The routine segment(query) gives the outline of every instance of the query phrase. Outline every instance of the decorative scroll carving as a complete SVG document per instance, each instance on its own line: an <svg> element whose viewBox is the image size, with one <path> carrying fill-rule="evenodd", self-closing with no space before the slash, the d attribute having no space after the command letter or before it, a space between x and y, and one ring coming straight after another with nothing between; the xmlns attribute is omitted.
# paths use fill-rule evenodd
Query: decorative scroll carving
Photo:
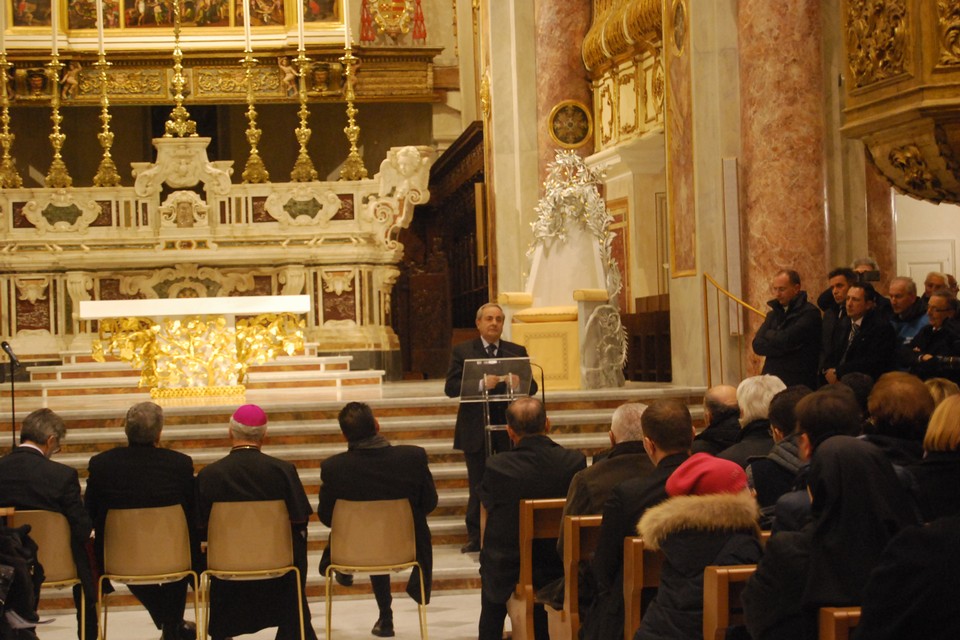
<svg viewBox="0 0 960 640"><path fill-rule="evenodd" d="M333 271L323 270L321 274L325 292L332 293L338 296L342 295L345 291L348 292L353 291L354 276L354 272L350 270L339 270Z"/></svg>
<svg viewBox="0 0 960 640"><path fill-rule="evenodd" d="M338 213L343 203L333 190L319 188L312 183L295 183L298 185L292 189L287 187L273 192L267 198L264 205L265 211L273 218L285 226L324 226Z"/></svg>
<svg viewBox="0 0 960 640"><path fill-rule="evenodd" d="M903 180L913 193L934 192L942 197L943 193L940 181L929 169L921 151L915 144L909 144L891 150L889 156L890 163L902 172Z"/></svg>
<svg viewBox="0 0 960 640"><path fill-rule="evenodd" d="M246 82L246 74L244 68L225 68L227 69L202 68L195 71L198 98L210 98L216 96L238 96L245 95L247 90ZM280 95L280 77L275 69L260 67L253 70L251 80L255 94Z"/></svg>
<svg viewBox="0 0 960 640"><path fill-rule="evenodd" d="M662 17L663 9L661 0L636 0L631 2L622 1L606 3L606 6L595 5L594 21L584 39L582 47L582 57L588 70L597 71L606 64L634 51L650 49L649 43L659 41L662 33Z"/></svg>
<svg viewBox="0 0 960 640"><path fill-rule="evenodd" d="M155 138L154 141L158 153L156 163L134 163L135 189L138 196L147 197L159 194L164 183L175 189L189 188L203 182L208 193L219 195L227 195L231 189L230 176L232 172L232 161L209 161L206 150L211 138L194 137L176 138Z"/></svg>
<svg viewBox="0 0 960 640"><path fill-rule="evenodd" d="M166 68L157 68L130 70L111 69L107 71L107 77L108 93L111 98L167 98L166 77ZM79 96L99 97L101 91L99 74L81 74L79 81Z"/></svg>
<svg viewBox="0 0 960 640"><path fill-rule="evenodd" d="M303 265L291 265L282 270L278 275L278 282L283 285L281 291L281 295L299 295L303 293L305 287L307 275L306 271Z"/></svg>
<svg viewBox="0 0 960 640"><path fill-rule="evenodd" d="M176 191L167 198L159 209L162 227L191 228L197 225L207 225L208 207L199 195L191 191Z"/></svg>
<svg viewBox="0 0 960 640"><path fill-rule="evenodd" d="M938 0L938 25L940 37L940 53L939 64L946 65L955 65L960 64L960 5L954 0Z"/></svg>
<svg viewBox="0 0 960 640"><path fill-rule="evenodd" d="M59 189L27 202L23 208L23 213L27 220L42 232L66 233L71 232L83 232L94 222L98 219L102 211L97 202L91 198L83 197L74 192L63 189Z"/></svg>
<svg viewBox="0 0 960 640"><path fill-rule="evenodd" d="M409 226L415 205L426 201L429 197L428 184L430 167L437 155L431 147L407 146L388 150L386 159L381 163L380 170L375 177L379 182L379 195L371 199L370 210L374 219L381 227L380 240L389 251L403 248L396 240L396 236L402 228Z"/></svg>
<svg viewBox="0 0 960 640"><path fill-rule="evenodd" d="M40 300L46 300L50 282L49 278L14 278L14 284L17 290L17 299L34 304Z"/></svg>
<svg viewBox="0 0 960 640"><path fill-rule="evenodd" d="M254 287L254 276L250 273L224 272L219 269L208 267L201 268L196 264L184 264L169 268L160 269L148 274L120 277L120 294L128 296L142 296L148 298L175 298L224 296L239 292L251 291Z"/></svg>
<svg viewBox="0 0 960 640"><path fill-rule="evenodd" d="M906 0L888 0L882 3L871 0L847 0L846 37L848 65L856 87L862 87L907 73L906 65L909 54L908 29L909 15L906 6Z"/></svg>

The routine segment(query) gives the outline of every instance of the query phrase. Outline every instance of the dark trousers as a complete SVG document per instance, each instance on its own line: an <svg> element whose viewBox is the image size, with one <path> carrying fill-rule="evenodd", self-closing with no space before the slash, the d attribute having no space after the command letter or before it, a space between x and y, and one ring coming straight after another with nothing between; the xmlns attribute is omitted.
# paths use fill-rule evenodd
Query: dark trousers
<svg viewBox="0 0 960 640"><path fill-rule="evenodd" d="M98 637L98 621L96 603L96 592L92 594L86 593L85 630L85 636L87 640L96 640ZM77 613L78 640L81 636L80 634L81 622L81 585L75 585L73 588L73 597Z"/></svg>
<svg viewBox="0 0 960 640"><path fill-rule="evenodd" d="M478 640L502 640L504 624L507 613L506 603L500 603L489 600L481 592L481 608L478 633ZM535 604L533 609L534 615L534 630L535 640L549 640L547 616L543 605Z"/></svg>
<svg viewBox="0 0 960 640"><path fill-rule="evenodd" d="M467 468L469 491L465 519L466 526L469 539L480 541L480 503L476 490L482 479L485 469L486 453L483 449L476 452L470 452L464 451L464 456ZM491 434L492 449L495 453L510 450L510 441L505 431L496 431Z"/></svg>
<svg viewBox="0 0 960 640"><path fill-rule="evenodd" d="M392 597L390 583L390 574L383 575L371 575L370 578L373 592L378 606L380 617L383 617L392 619Z"/></svg>
<svg viewBox="0 0 960 640"><path fill-rule="evenodd" d="M186 578L174 583L151 585L128 585L129 590L143 605L147 610L157 628L161 629L164 625L173 626L179 625L183 619L184 610L187 594L187 589L190 578Z"/></svg>

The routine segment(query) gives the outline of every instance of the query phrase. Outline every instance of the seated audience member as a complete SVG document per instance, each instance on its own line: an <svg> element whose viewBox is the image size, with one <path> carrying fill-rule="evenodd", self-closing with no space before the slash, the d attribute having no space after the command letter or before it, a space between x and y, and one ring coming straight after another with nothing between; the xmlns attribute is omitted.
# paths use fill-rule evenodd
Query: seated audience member
<svg viewBox="0 0 960 640"><path fill-rule="evenodd" d="M947 278L947 287L949 291L954 294L954 296L960 295L960 288L958 288L958 283L956 277L952 274L945 274Z"/></svg>
<svg viewBox="0 0 960 640"><path fill-rule="evenodd" d="M940 517L960 515L960 395L954 395L944 400L932 414L923 443L925 454L923 460L909 467L917 483L919 493L918 500L921 516L928 522Z"/></svg>
<svg viewBox="0 0 960 640"><path fill-rule="evenodd" d="M868 399L874 385L874 379L866 374L855 372L846 374L840 378L839 384L847 387L853 392L858 406L861 412L861 422L865 422L869 418L868 409Z"/></svg>
<svg viewBox="0 0 960 640"><path fill-rule="evenodd" d="M798 433L806 434L806 438L812 445L812 449L829 438L837 435L858 436L860 431L860 419L853 392L846 385L838 384L822 388L816 392L806 396L797 403L795 410ZM810 498L807 488L807 474L809 466L809 454L801 447L801 456L806 461L799 471L792 490L782 495L775 503L771 528L774 533L781 531L800 531L810 520Z"/></svg>
<svg viewBox="0 0 960 640"><path fill-rule="evenodd" d="M949 290L949 287L947 275L941 272L930 271L926 276L924 282L924 292L923 297L929 301L929 300L936 291L943 290Z"/></svg>
<svg viewBox="0 0 960 640"><path fill-rule="evenodd" d="M809 481L812 520L800 532L779 532L770 537L756 571L742 593L745 621L753 640L816 640L818 608L825 606L860 606L864 587L886 544L901 529L916 522L910 500L889 462L877 448L863 440L846 436L832 436L818 445L805 431L801 436L804 450L812 453ZM802 402L819 400L814 393Z"/></svg>
<svg viewBox="0 0 960 640"><path fill-rule="evenodd" d="M910 277L896 277L889 282L889 295L892 311L891 322L898 336L899 346L908 345L913 338L928 321L926 313L926 299L918 296L916 284Z"/></svg>
<svg viewBox="0 0 960 640"><path fill-rule="evenodd" d="M928 302L927 311L929 323L918 332L908 347L900 348L901 365L910 372L924 380L933 377L943 377L960 383L960 321L955 317L958 309L958 300L949 291L942 289L933 293Z"/></svg>
<svg viewBox="0 0 960 640"><path fill-rule="evenodd" d="M370 407L366 403L350 402L338 414L340 429L348 445L347 451L332 456L321 462L321 483L317 513L320 521L327 526L331 525L337 500L364 501L406 499L410 504L415 530L416 558L423 572L413 569L405 591L416 601L420 601L420 580L423 580L425 598L429 603L432 579L432 541L426 516L436 508L438 497L425 450L419 446L391 445L380 433L380 426ZM371 632L376 637L391 637L395 635L389 574L370 575L371 586L378 606L379 616ZM320 563L320 574L324 575L330 563L330 545L324 549Z"/></svg>
<svg viewBox="0 0 960 640"><path fill-rule="evenodd" d="M747 378L740 383L737 389L737 397L741 412L740 422L741 430L736 443L719 453L718 457L733 461L745 469L750 458L766 456L772 448L774 443L770 430L770 423L768 416L770 402L775 394L787 387L777 376L762 375Z"/></svg>
<svg viewBox="0 0 960 640"><path fill-rule="evenodd" d="M761 555L757 505L747 489L745 472L735 463L698 452L687 459L667 480L666 491L670 498L645 512L636 528L646 547L661 550L665 557L656 596L644 614L634 640L700 640L703 636L703 572L707 565L755 564Z"/></svg>
<svg viewBox="0 0 960 640"><path fill-rule="evenodd" d="M960 387L954 382L945 378L936 377L925 380L924 383L930 392L933 399L935 408L939 406L946 398L955 395L960 394Z"/></svg>
<svg viewBox="0 0 960 640"><path fill-rule="evenodd" d="M597 596L589 610L582 609L583 639L588 640L605 640L622 636L624 624L623 593L623 539L635 535L637 521L647 508L654 506L667 498L665 482L688 456L694 433L689 409L681 402L672 398L653 401L644 412L641 418L645 449L656 467L655 471L647 477L628 480L613 489L604 508L597 550L591 565L597 588Z"/></svg>
<svg viewBox="0 0 960 640"><path fill-rule="evenodd" d="M74 602L77 608L78 636L81 617L81 588L86 599L85 630L87 639L97 638L98 630L94 571L88 553L92 522L82 503L78 473L75 469L50 459L59 451L66 434L66 427L59 415L47 408L32 411L22 422L19 445L0 459L0 504L18 509L55 511L64 515L70 527L72 553L82 585L73 587Z"/></svg>
<svg viewBox="0 0 960 640"><path fill-rule="evenodd" d="M950 517L937 520L925 526L908 527L894 537L883 552L868 580L864 591L860 621L852 637L856 640L902 640L906 638L921 638L925 640L955 640L960 630L960 586L960 517Z"/></svg>
<svg viewBox="0 0 960 640"><path fill-rule="evenodd" d="M703 403L705 429L696 436L691 449L692 453L704 452L714 455L736 443L740 433L740 408L737 402L737 389L730 385L717 385L707 390Z"/></svg>
<svg viewBox="0 0 960 640"><path fill-rule="evenodd" d="M96 533L95 547L99 563L103 561L104 527L108 510L114 509L146 508L180 505L190 526L192 552L196 563L199 559L199 540L193 527L196 520L195 502L196 494L192 459L185 454L161 447L159 443L163 426L163 409L152 401L134 404L127 412L124 429L129 445L98 453L89 460L85 497L85 506L93 521ZM195 624L183 621L189 577L176 582L163 584L128 585L129 590L146 608L157 628L162 630L162 640L191 640L196 637Z"/></svg>
<svg viewBox="0 0 960 640"><path fill-rule="evenodd" d="M583 453L562 448L548 437L549 424L542 403L535 398L523 397L512 402L506 412L507 432L515 448L489 457L477 493L488 514L480 553L481 605L478 636L480 640L501 640L508 601L518 581L520 563L519 540L519 503L525 499L558 498L566 496L573 476L587 465ZM534 545L533 583L535 590L563 575L562 564L556 553L555 540L538 540ZM547 640L546 614L541 604L534 607L534 624L537 640Z"/></svg>
<svg viewBox="0 0 960 640"><path fill-rule="evenodd" d="M800 399L811 393L810 389L801 385L797 385L786 389L776 394L770 402L769 416L774 442L774 446L765 458L753 458L746 470L749 486L753 492L761 509L761 527L768 530L772 521L775 504L778 499L793 488L797 475L804 463L799 450L799 433L796 427L795 408Z"/></svg>
<svg viewBox="0 0 960 640"><path fill-rule="evenodd" d="M900 372L891 372L881 377L873 388L868 401L869 418L864 438L881 449L892 463L901 467L918 463L922 457L924 435L934 407L933 399L924 384L915 376Z"/></svg>
<svg viewBox="0 0 960 640"><path fill-rule="evenodd" d="M834 341L823 357L823 374L827 383L834 384L844 375L854 372L866 373L875 379L892 368L898 338L890 323L880 317L875 308L876 292L869 283L856 283L848 288L846 303L846 317L840 321L840 327L833 337Z"/></svg>

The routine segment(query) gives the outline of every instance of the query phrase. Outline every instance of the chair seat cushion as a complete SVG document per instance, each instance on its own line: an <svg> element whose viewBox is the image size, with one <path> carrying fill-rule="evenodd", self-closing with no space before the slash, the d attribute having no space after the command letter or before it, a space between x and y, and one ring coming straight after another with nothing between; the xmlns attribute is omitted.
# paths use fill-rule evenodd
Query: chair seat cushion
<svg viewBox="0 0 960 640"><path fill-rule="evenodd" d="M548 322L576 321L578 316L577 306L572 305L568 306L559 306L537 307L522 310L514 313L513 317L514 321L531 323Z"/></svg>

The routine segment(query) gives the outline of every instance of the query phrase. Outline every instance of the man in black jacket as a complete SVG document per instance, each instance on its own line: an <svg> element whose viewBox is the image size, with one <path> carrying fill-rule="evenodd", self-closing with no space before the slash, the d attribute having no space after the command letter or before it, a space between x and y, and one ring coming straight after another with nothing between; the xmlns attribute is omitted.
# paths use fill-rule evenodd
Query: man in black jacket
<svg viewBox="0 0 960 640"><path fill-rule="evenodd" d="M807 301L806 292L802 291L799 273L792 270L784 270L777 273L773 279L772 286L775 298L767 302L770 310L754 338L752 345L755 354L766 357L762 373L778 376L787 386L802 384L815 389L819 360L819 351L821 336L821 321L820 312L816 306Z"/></svg>
<svg viewBox="0 0 960 640"><path fill-rule="evenodd" d="M350 402L340 411L338 419L341 430L348 444L348 451L327 458L321 465L321 485L317 512L321 523L331 526L335 506L338 499L357 501L408 499L414 519L417 558L423 570L425 597L429 601L432 570L432 542L426 516L437 507L438 497L425 450L420 447L403 445L393 446L379 433L380 427L370 407L364 403ZM379 610L379 617L372 631L373 636L394 637L393 615L391 606L390 575L370 575L372 586ZM416 600L420 600L419 573L415 569L407 586L407 593ZM329 546L324 550L320 565L321 576L325 574L330 555Z"/></svg>
<svg viewBox="0 0 960 640"><path fill-rule="evenodd" d="M897 344L897 337L892 325L879 316L875 308L876 292L869 283L857 283L848 288L846 304L846 315L842 320L829 351L824 358L824 377L828 383L833 384L846 374L856 372L867 374L875 380L892 368Z"/></svg>
<svg viewBox="0 0 960 640"><path fill-rule="evenodd" d="M514 445L512 450L495 455L489 459L477 493L488 513L480 559L481 587L481 611L479 625L479 640L501 640L507 609L506 604L519 578L520 559L519 544L519 504L523 499L565 498L573 476L587 465L582 453L565 449L546 436L549 426L542 403L534 398L520 398L511 403L507 411L507 432ZM533 582L535 590L563 575L563 569L553 540L538 540L534 546ZM534 624L537 639L547 638L546 617L542 605L535 605Z"/></svg>
<svg viewBox="0 0 960 640"><path fill-rule="evenodd" d="M476 552L480 550L480 503L476 493L476 488L484 474L486 460L484 407L482 402L460 402L455 427L454 448L463 451L468 473L468 487L469 495L465 518L469 542L460 550L464 552ZM460 396L463 383L464 361L475 359L528 357L527 351L523 346L501 339L505 317L501 307L495 303L488 303L478 308L475 321L480 337L459 344L454 347L445 383L445 394L451 398ZM489 406L489 425L505 425L504 414L507 402L490 401ZM504 432L493 432L492 436L493 452L502 451L510 447ZM494 392L499 392L491 375L489 382L485 376L484 387ZM537 390L536 382L531 382L530 394L535 394ZM480 385L480 378L474 382Z"/></svg>
<svg viewBox="0 0 960 640"><path fill-rule="evenodd" d="M717 385L707 390L703 403L706 428L694 438L691 453L703 452L715 455L736 443L740 435L740 407L737 400L737 388L731 385Z"/></svg>

